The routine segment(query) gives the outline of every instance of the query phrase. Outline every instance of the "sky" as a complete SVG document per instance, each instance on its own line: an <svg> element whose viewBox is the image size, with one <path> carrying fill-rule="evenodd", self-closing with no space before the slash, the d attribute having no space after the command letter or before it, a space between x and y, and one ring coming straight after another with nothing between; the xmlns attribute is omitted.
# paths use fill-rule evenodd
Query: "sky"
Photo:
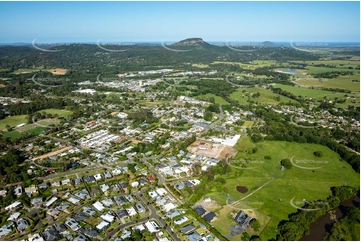
<svg viewBox="0 0 361 242"><path fill-rule="evenodd" d="M35 38L37 43L64 43L97 42L100 38L102 43L111 42L141 42L176 41L193 37L199 37L206 41L247 41L300 42L360 42L360 2L354 2L0 2L0 43L9 43L20 42L31 43Z"/></svg>

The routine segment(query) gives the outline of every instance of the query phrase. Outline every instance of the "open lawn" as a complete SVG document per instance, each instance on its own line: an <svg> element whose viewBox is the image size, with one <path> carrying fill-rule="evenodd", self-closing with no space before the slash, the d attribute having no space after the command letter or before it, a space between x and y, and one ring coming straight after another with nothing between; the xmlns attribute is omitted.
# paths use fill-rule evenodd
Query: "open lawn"
<svg viewBox="0 0 361 242"><path fill-rule="evenodd" d="M2 120L0 120L0 130L2 130L6 129L6 125L9 125L11 127L15 127L15 126L20 124L25 123L27 122L26 117L28 115L16 115L18 116L14 116L8 117Z"/></svg>
<svg viewBox="0 0 361 242"><path fill-rule="evenodd" d="M255 144L250 141L248 137L242 137L237 144L236 147L239 151L234 159L229 159L229 163L236 172L231 175L223 175L226 181L223 189L214 189L210 190L206 197L210 196L216 200L219 204L224 205L228 203L227 197L231 196L234 200L238 200L240 205L246 205L256 209L263 215L272 219L260 235L263 240L268 240L275 237L278 223L282 220L287 220L289 214L298 211L291 205L290 201L294 198L294 203L300 202L304 199L311 201L319 199L325 199L331 194L330 187L345 185L358 186L360 181L359 176L347 162L341 161L339 155L328 148L324 146L316 144L303 144L291 142L279 141L266 141ZM290 159L293 157L292 161L301 168L294 166L290 170L281 171L280 161L286 158ZM245 193L240 193L236 190L236 186L245 186L249 190ZM254 154L250 154L246 151L257 146L258 151ZM312 153L317 150L322 151L323 157L317 157ZM267 155L271 155L271 161L263 158Z"/></svg>
<svg viewBox="0 0 361 242"><path fill-rule="evenodd" d="M44 112L48 114L52 114L53 115L58 114L59 117L63 117L66 118L71 115L72 115L73 112L68 110L58 109L47 109L39 111L40 113Z"/></svg>
<svg viewBox="0 0 361 242"><path fill-rule="evenodd" d="M283 102L287 103L290 101L293 103L298 103L295 100L276 94L269 90L263 88L254 87L250 88L239 88L229 96L232 98L242 104L247 104L249 99L254 102L256 103L277 105L278 103ZM253 98L252 95L258 93L256 92L260 93L260 97ZM278 96L280 99L280 101L276 100ZM245 92L242 91L244 90Z"/></svg>
<svg viewBox="0 0 361 242"><path fill-rule="evenodd" d="M215 103L217 104L226 105L230 103L226 101L226 100L221 97L214 94L208 93L207 94L195 97L197 99L209 101L209 98L212 97L215 99Z"/></svg>

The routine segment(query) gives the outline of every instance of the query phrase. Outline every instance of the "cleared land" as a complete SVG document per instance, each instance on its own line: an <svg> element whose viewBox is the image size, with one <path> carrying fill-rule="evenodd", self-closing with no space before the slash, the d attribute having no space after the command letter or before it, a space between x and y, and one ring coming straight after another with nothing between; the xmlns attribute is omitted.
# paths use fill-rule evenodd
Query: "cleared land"
<svg viewBox="0 0 361 242"><path fill-rule="evenodd" d="M59 68L55 68L53 69L47 70L54 75L65 75L67 71L66 69Z"/></svg>
<svg viewBox="0 0 361 242"><path fill-rule="evenodd" d="M236 154L235 149L234 151L233 147L228 146L219 144L216 144L212 142L207 141L203 141L197 140L189 146L187 148L188 151L194 154L201 155L211 158L213 157L216 158L223 159L227 154L231 155L231 156Z"/></svg>
<svg viewBox="0 0 361 242"><path fill-rule="evenodd" d="M208 93L204 95L202 95L195 97L196 99L209 101L210 98L213 97L215 101L216 104L226 105L230 103L226 101L226 100L221 97L214 94Z"/></svg>
<svg viewBox="0 0 361 242"><path fill-rule="evenodd" d="M328 148L324 146L315 144L307 144L291 143L283 141L266 141L255 144L250 141L248 137L242 137L236 146L239 151L237 155L234 159L229 159L229 164L233 165L233 173L230 175L221 175L227 181L222 190L220 191L215 188L209 191L205 197L212 197L221 205L228 205L227 197L230 196L235 200L239 200L243 198L248 197L242 201L242 205L247 205L255 209L267 217L272 217L272 219L260 235L263 240L268 240L275 237L278 223L282 220L287 220L289 214L298 211L289 203L293 197L295 201L325 199L331 194L330 187L345 185L358 186L360 180L359 176L347 162L341 161L339 155ZM289 170L281 171L280 160L293 157L294 163L307 161L304 163L297 164L311 169L302 169L294 166ZM248 188L248 193L238 193L235 186L244 186ZM323 157L317 157L312 153L317 150L322 151ZM257 146L258 151L254 154L249 154L248 150ZM263 158L267 155L271 155L271 161ZM266 185L257 191L255 191L266 183ZM221 218L214 223L218 223ZM251 196L247 196L253 192Z"/></svg>
<svg viewBox="0 0 361 242"><path fill-rule="evenodd" d="M287 102L297 103L299 103L298 102L292 99L276 94L269 90L263 88L253 87L251 88L239 88L229 96L233 99L237 101L242 104L246 104L248 103L248 99L256 103L265 104L269 104L276 105L282 102L289 103ZM256 92L260 93L260 97L252 97L252 95L258 93ZM277 100L278 96L280 99L280 101Z"/></svg>

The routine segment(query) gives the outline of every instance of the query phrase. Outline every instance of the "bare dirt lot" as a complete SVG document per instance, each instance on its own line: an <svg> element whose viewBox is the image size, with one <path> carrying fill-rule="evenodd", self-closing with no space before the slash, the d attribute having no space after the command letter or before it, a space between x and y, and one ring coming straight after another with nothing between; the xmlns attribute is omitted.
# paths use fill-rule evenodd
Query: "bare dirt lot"
<svg viewBox="0 0 361 242"><path fill-rule="evenodd" d="M48 71L54 75L62 75L66 74L67 70L65 69L59 68L55 68Z"/></svg>
<svg viewBox="0 0 361 242"><path fill-rule="evenodd" d="M43 159L51 156L59 154L72 148L71 145L70 147L66 147L56 151L45 154L34 158L31 160L35 161L39 159Z"/></svg>
<svg viewBox="0 0 361 242"><path fill-rule="evenodd" d="M194 154L206 156L206 157L222 159L226 157L226 155L233 156L237 153L235 149L232 147L220 144L215 143L208 141L204 141L198 140L193 143L187 148L188 151Z"/></svg>

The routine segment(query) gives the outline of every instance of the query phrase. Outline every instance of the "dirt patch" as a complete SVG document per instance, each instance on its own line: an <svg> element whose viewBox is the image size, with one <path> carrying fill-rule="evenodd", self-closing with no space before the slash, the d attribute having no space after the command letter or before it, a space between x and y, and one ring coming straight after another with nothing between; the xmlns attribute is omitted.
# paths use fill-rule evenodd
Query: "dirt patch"
<svg viewBox="0 0 361 242"><path fill-rule="evenodd" d="M55 68L48 71L54 75L62 75L66 74L67 70L65 69L59 68Z"/></svg>
<svg viewBox="0 0 361 242"><path fill-rule="evenodd" d="M188 151L194 154L205 156L211 158L216 158L221 159L225 158L228 153L228 156L233 156L237 153L235 149L232 147L208 141L198 140L197 140L189 146L187 148Z"/></svg>
<svg viewBox="0 0 361 242"><path fill-rule="evenodd" d="M238 186L237 185L236 190L241 193L245 193L249 191L248 190L245 186Z"/></svg>
<svg viewBox="0 0 361 242"><path fill-rule="evenodd" d="M218 210L222 208L222 206L218 204L215 200L210 200L210 201L206 199L202 199L200 200L196 203L194 205L195 208L196 206L200 205L205 209L208 211L214 211Z"/></svg>
<svg viewBox="0 0 361 242"><path fill-rule="evenodd" d="M59 154L72 148L71 145L70 147L66 147L56 151L45 154L34 158L31 160L35 161L39 159L42 159L52 156Z"/></svg>

